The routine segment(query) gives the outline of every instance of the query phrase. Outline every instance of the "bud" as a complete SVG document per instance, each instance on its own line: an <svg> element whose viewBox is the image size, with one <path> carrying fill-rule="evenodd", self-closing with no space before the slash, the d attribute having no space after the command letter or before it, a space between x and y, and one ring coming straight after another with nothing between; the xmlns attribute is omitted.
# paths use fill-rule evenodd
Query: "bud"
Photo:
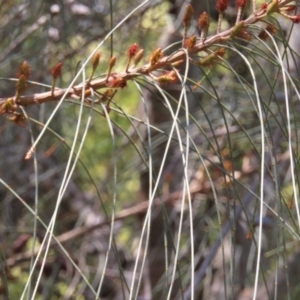
<svg viewBox="0 0 300 300"><path fill-rule="evenodd" d="M258 38L262 39L263 40L267 39L270 36L266 33L268 32L272 35L274 35L276 33L276 29L274 25L270 24L266 27L266 28L259 33Z"/></svg>
<svg viewBox="0 0 300 300"><path fill-rule="evenodd" d="M186 48L189 49L193 48L196 44L197 40L196 36L194 34L193 36L189 38L186 40L185 39L185 44L184 42Z"/></svg>
<svg viewBox="0 0 300 300"><path fill-rule="evenodd" d="M19 78L22 75L24 75L25 79L28 80L30 76L31 70L30 66L27 61L24 61L21 65L19 71Z"/></svg>
<svg viewBox="0 0 300 300"><path fill-rule="evenodd" d="M108 83L108 86L111 88L122 88L122 89L126 87L127 85L127 83L125 79L121 78L118 78L114 79Z"/></svg>
<svg viewBox="0 0 300 300"><path fill-rule="evenodd" d="M209 15L205 12L203 12L199 17L198 21L198 25L200 29L200 30L204 30L208 29L209 25Z"/></svg>
<svg viewBox="0 0 300 300"><path fill-rule="evenodd" d="M217 0L217 2L216 7L219 13L223 13L227 8L229 4L229 0Z"/></svg>
<svg viewBox="0 0 300 300"><path fill-rule="evenodd" d="M177 73L173 70L160 76L156 78L157 81L162 84L166 84L175 83L178 79Z"/></svg>
<svg viewBox="0 0 300 300"><path fill-rule="evenodd" d="M161 48L157 48L159 49L154 50L151 54L149 58L150 65L152 66L156 64L163 56L163 52L162 52Z"/></svg>
<svg viewBox="0 0 300 300"><path fill-rule="evenodd" d="M60 63L56 64L53 68L52 67L51 74L55 79L61 76L62 72L62 63Z"/></svg>
<svg viewBox="0 0 300 300"><path fill-rule="evenodd" d="M186 33L190 27L192 19L194 12L194 10L191 4L188 4L186 8L185 13L183 18L183 22L185 35L186 35Z"/></svg>
<svg viewBox="0 0 300 300"><path fill-rule="evenodd" d="M300 23L300 15L296 15L294 16L290 16L289 18L293 23L298 24Z"/></svg>
<svg viewBox="0 0 300 300"><path fill-rule="evenodd" d="M137 53L139 49L139 46L135 43L129 47L128 51L128 55L131 60Z"/></svg>
<svg viewBox="0 0 300 300"><path fill-rule="evenodd" d="M26 78L24 74L23 74L19 76L19 79L16 85L17 92L17 96L18 95L25 90L26 86L27 86L26 83Z"/></svg>
<svg viewBox="0 0 300 300"><path fill-rule="evenodd" d="M236 0L236 5L239 9L240 7L243 8L246 6L247 2L247 0Z"/></svg>
<svg viewBox="0 0 300 300"><path fill-rule="evenodd" d="M110 71L115 65L116 61L116 58L117 60L116 56L112 56L110 59L109 66Z"/></svg>
<svg viewBox="0 0 300 300"><path fill-rule="evenodd" d="M92 62L93 70L96 70L97 66L98 67L101 55L99 54L101 53L95 53L95 54L92 59Z"/></svg>
<svg viewBox="0 0 300 300"><path fill-rule="evenodd" d="M133 59L134 65L136 65L140 62L143 57L144 53L144 49L140 49L136 54L134 57L134 61Z"/></svg>

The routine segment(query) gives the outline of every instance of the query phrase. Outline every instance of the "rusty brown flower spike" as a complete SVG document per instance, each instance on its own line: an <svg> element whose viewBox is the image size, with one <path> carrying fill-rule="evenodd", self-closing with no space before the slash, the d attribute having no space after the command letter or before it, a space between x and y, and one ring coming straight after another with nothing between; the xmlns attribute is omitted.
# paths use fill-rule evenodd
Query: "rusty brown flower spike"
<svg viewBox="0 0 300 300"><path fill-rule="evenodd" d="M17 101L21 93L25 90L27 86L26 81L26 76L23 74L22 73L19 77L19 79L16 85L16 99Z"/></svg>
<svg viewBox="0 0 300 300"><path fill-rule="evenodd" d="M106 78L106 82L108 82L109 77L111 73L112 69L115 65L117 59L116 56L113 56L110 58L108 70Z"/></svg>
<svg viewBox="0 0 300 300"><path fill-rule="evenodd" d="M154 50L151 54L149 58L149 62L151 66L155 65L163 56L163 52L161 48L157 48L159 49Z"/></svg>
<svg viewBox="0 0 300 300"><path fill-rule="evenodd" d="M223 13L228 7L229 3L229 0L217 0L217 2L216 7L219 13Z"/></svg>
<svg viewBox="0 0 300 300"><path fill-rule="evenodd" d="M98 66L100 61L101 54L97 52L98 53L95 53L92 59L92 71L87 85L89 85L91 81Z"/></svg>
<svg viewBox="0 0 300 300"><path fill-rule="evenodd" d="M195 35L194 35L189 38L185 40L185 46L187 49L191 49L192 48L196 45L197 39Z"/></svg>
<svg viewBox="0 0 300 300"><path fill-rule="evenodd" d="M93 70L96 70L97 66L98 67L101 55L98 51L97 54L96 52L92 59Z"/></svg>
<svg viewBox="0 0 300 300"><path fill-rule="evenodd" d="M187 35L187 31L189 30L192 20L194 14L194 10L191 4L188 4L186 8L185 13L183 18L184 32L184 40L185 40Z"/></svg>
<svg viewBox="0 0 300 300"><path fill-rule="evenodd" d="M111 88L120 88L122 89L126 87L127 85L127 83L125 79L121 78L118 78L114 79L108 83L108 86Z"/></svg>
<svg viewBox="0 0 300 300"><path fill-rule="evenodd" d="M137 53L139 49L139 48L138 44L135 43L129 47L128 52L128 59L125 71L127 74L131 61Z"/></svg>
<svg viewBox="0 0 300 300"><path fill-rule="evenodd" d="M27 61L24 61L21 65L19 71L19 78L22 75L24 75L25 79L28 80L30 76L31 70L30 66Z"/></svg>
<svg viewBox="0 0 300 300"><path fill-rule="evenodd" d="M134 43L134 44L130 46L128 50L128 54L129 58L133 58L137 53L139 49L139 48L138 44Z"/></svg>
<svg viewBox="0 0 300 300"><path fill-rule="evenodd" d="M52 87L51 92L52 90L52 95L54 95L54 91L57 78L61 76L62 74L62 64L61 62L57 64L52 68L51 73L51 74L53 78L52 83Z"/></svg>
<svg viewBox="0 0 300 300"><path fill-rule="evenodd" d="M247 2L247 0L236 0L236 6L239 7L244 8L246 6Z"/></svg>
<svg viewBox="0 0 300 300"><path fill-rule="evenodd" d="M276 29L274 25L273 24L269 24L265 29L266 30L260 30L262 31L258 34L258 38L262 39L263 40L267 39L270 36L266 33L268 32L272 35L274 35L276 33Z"/></svg>
<svg viewBox="0 0 300 300"><path fill-rule="evenodd" d="M144 53L144 49L140 49L136 54L133 59L134 65L135 66L140 62L143 57Z"/></svg>
<svg viewBox="0 0 300 300"><path fill-rule="evenodd" d="M219 13L217 29L217 33L220 33L221 29L221 24L223 17L223 13L227 8L229 4L229 0L217 0L217 2L216 7Z"/></svg>
<svg viewBox="0 0 300 300"><path fill-rule="evenodd" d="M198 26L201 32L200 37L201 42L204 42L205 38L206 38L209 26L209 17L208 13L204 11L199 17L198 22Z"/></svg>
<svg viewBox="0 0 300 300"><path fill-rule="evenodd" d="M61 76L62 72L62 64L61 62L57 64L52 68L51 73L52 77L53 75L53 78L57 78Z"/></svg>
<svg viewBox="0 0 300 300"><path fill-rule="evenodd" d="M238 10L236 20L236 24L238 24L241 18L242 12L247 3L247 0L236 0L236 5L238 8Z"/></svg>
<svg viewBox="0 0 300 300"><path fill-rule="evenodd" d="M204 11L199 17L198 22L199 29L207 29L209 26L209 17L208 13Z"/></svg>

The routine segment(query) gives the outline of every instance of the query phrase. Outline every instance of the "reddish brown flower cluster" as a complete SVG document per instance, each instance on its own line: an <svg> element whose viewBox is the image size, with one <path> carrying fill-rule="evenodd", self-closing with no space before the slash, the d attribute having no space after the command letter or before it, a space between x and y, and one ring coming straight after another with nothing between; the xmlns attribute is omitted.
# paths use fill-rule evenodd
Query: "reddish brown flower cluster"
<svg viewBox="0 0 300 300"><path fill-rule="evenodd" d="M184 43L186 48L189 49L193 48L196 44L197 40L196 36L194 35L192 36L184 41L186 42Z"/></svg>
<svg viewBox="0 0 300 300"><path fill-rule="evenodd" d="M261 10L266 10L268 6L268 3L265 3L261 4L261 8L260 6Z"/></svg>
<svg viewBox="0 0 300 300"><path fill-rule="evenodd" d="M27 61L24 61L21 65L19 69L19 77L18 81L16 85L16 99L18 99L21 93L26 89L27 85L27 83L26 83L29 78L31 73L31 69L30 66Z"/></svg>
<svg viewBox="0 0 300 300"><path fill-rule="evenodd" d="M24 76L23 74L19 76L19 79L16 85L17 91L19 93L20 93L25 90L25 88L27 87L26 80L25 74Z"/></svg>
<svg viewBox="0 0 300 300"><path fill-rule="evenodd" d="M157 48L159 49L154 50L151 54L149 58L149 62L151 66L155 65L163 56L163 52L161 48Z"/></svg>
<svg viewBox="0 0 300 300"><path fill-rule="evenodd" d="M204 30L208 28L209 26L209 14L208 16L207 12L203 12L199 17L198 21L198 25L200 29Z"/></svg>
<svg viewBox="0 0 300 300"><path fill-rule="evenodd" d="M293 22L297 24L299 24L300 22L300 15L297 15L293 16L289 16L289 19Z"/></svg>
<svg viewBox="0 0 300 300"><path fill-rule="evenodd" d="M217 0L217 2L216 7L219 13L223 13L227 8L229 4L229 0Z"/></svg>
<svg viewBox="0 0 300 300"><path fill-rule="evenodd" d="M139 48L138 44L135 43L129 47L128 51L128 55L131 60L137 53L139 49Z"/></svg>
<svg viewBox="0 0 300 300"><path fill-rule="evenodd" d="M51 73L52 77L53 75L53 78L57 78L61 76L62 72L62 64L61 62L57 64L52 68Z"/></svg>
<svg viewBox="0 0 300 300"><path fill-rule="evenodd" d="M236 6L239 7L244 8L246 6L247 2L247 0L236 0Z"/></svg>
<svg viewBox="0 0 300 300"><path fill-rule="evenodd" d="M127 85L127 83L125 79L121 78L118 78L114 79L108 83L108 86L111 88L122 88L122 89L126 87Z"/></svg>
<svg viewBox="0 0 300 300"><path fill-rule="evenodd" d="M31 73L31 69L30 66L27 61L24 61L21 65L19 69L19 74L18 78L19 77L23 75L27 81L29 78Z"/></svg>
<svg viewBox="0 0 300 300"><path fill-rule="evenodd" d="M185 31L186 32L187 32L191 24L191 22L194 12L194 10L191 4L187 5L183 19L183 23Z"/></svg>
<svg viewBox="0 0 300 300"><path fill-rule="evenodd" d="M276 29L274 25L270 24L264 29L266 30L262 30L258 35L258 39L259 38L263 40L267 39L270 36L266 33L268 32L272 35L274 35L276 33Z"/></svg>

